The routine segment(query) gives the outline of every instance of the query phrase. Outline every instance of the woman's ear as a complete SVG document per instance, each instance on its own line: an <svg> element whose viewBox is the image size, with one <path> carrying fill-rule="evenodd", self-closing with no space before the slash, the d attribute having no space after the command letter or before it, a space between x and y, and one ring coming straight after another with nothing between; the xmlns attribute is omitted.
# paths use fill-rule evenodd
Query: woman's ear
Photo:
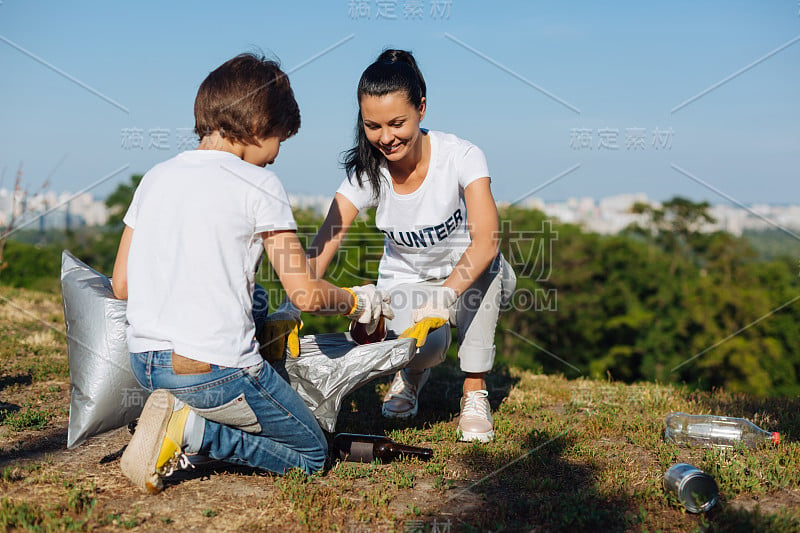
<svg viewBox="0 0 800 533"><path fill-rule="evenodd" d="M419 116L419 121L422 121L424 117L426 109L426 97L422 97L421 100L420 104L418 108Z"/></svg>

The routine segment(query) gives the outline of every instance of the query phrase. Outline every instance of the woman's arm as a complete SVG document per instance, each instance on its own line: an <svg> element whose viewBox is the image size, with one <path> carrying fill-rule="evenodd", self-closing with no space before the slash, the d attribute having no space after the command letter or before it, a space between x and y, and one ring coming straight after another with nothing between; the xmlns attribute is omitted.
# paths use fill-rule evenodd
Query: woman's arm
<svg viewBox="0 0 800 533"><path fill-rule="evenodd" d="M346 234L359 212L353 203L340 193L336 193L325 220L316 235L308 251L308 261L311 267L320 278L324 277L326 271Z"/></svg>
<svg viewBox="0 0 800 533"><path fill-rule="evenodd" d="M291 302L302 311L318 314L347 314L354 306L356 302L352 293L318 278L307 260L304 250L294 230L268 231L261 234L268 258Z"/></svg>
<svg viewBox="0 0 800 533"><path fill-rule="evenodd" d="M490 187L490 178L484 177L471 182L464 191L471 242L459 260L454 269L443 285L453 289L459 296L470 287L475 280L483 273L497 255L499 248L499 230L497 209Z"/></svg>
<svg viewBox="0 0 800 533"><path fill-rule="evenodd" d="M114 295L117 299L126 300L128 297L127 282L127 264L129 251L134 228L126 225L122 234L112 274L112 286Z"/></svg>

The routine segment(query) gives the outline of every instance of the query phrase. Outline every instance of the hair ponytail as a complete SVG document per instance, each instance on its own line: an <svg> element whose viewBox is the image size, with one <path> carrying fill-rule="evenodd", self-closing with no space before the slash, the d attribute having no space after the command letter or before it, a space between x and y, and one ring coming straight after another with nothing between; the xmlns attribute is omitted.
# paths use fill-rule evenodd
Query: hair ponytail
<svg viewBox="0 0 800 533"><path fill-rule="evenodd" d="M426 93L426 85L423 77L412 54L405 50L387 49L382 52L375 62L365 69L359 81L357 92L357 98L359 102L363 96L382 96L398 91L403 91L412 105L419 108ZM359 108L354 135L355 139L355 146L344 153L343 164L350 182L355 177L359 186L363 187L365 180L371 185L375 197L379 198L381 186L380 168L383 157L380 151L369 142L364 131L363 119Z"/></svg>

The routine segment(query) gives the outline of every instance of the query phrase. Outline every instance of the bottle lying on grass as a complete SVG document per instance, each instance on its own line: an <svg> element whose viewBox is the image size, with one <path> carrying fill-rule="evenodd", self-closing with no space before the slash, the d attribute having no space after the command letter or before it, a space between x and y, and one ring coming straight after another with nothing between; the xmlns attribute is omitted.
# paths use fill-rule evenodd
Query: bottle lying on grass
<svg viewBox="0 0 800 533"><path fill-rule="evenodd" d="M334 459L352 462L370 462L377 460L382 463L388 463L402 457L415 457L422 461L426 461L432 458L433 453L432 449L400 444L385 436L342 433L334 437L331 449Z"/></svg>
<svg viewBox="0 0 800 533"><path fill-rule="evenodd" d="M770 443L774 445L778 444L780 440L780 433L763 430L748 420L741 418L711 415L693 415L680 412L667 414L666 421L665 440L676 444L697 447L717 447L730 448L741 445L751 448Z"/></svg>

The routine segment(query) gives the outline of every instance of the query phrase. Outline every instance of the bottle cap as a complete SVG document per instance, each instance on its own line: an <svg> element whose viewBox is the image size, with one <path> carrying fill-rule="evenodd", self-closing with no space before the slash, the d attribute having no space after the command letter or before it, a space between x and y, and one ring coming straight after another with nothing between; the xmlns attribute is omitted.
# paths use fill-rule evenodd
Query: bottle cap
<svg viewBox="0 0 800 533"><path fill-rule="evenodd" d="M780 433L778 432L773 432L772 435L772 443L775 445L779 444L780 438Z"/></svg>

